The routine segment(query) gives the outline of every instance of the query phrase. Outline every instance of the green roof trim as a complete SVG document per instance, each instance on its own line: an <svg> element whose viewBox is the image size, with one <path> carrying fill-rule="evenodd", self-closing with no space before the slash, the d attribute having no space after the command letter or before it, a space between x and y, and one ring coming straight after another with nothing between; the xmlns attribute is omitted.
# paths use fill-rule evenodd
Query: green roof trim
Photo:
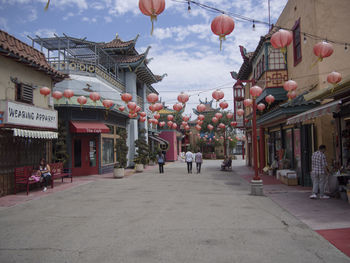
<svg viewBox="0 0 350 263"><path fill-rule="evenodd" d="M256 103L260 103L265 97L269 95L273 95L275 97L275 101L284 101L288 99L287 96L287 92L282 88L284 87L279 87L281 88L265 88L260 96L256 99Z"/></svg>

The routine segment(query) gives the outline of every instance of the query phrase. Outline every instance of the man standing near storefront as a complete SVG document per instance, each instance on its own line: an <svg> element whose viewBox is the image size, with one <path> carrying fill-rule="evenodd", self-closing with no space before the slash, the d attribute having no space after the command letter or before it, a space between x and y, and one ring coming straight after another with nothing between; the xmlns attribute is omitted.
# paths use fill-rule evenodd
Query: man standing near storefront
<svg viewBox="0 0 350 263"><path fill-rule="evenodd" d="M328 172L328 167L326 159L324 152L326 151L326 146L324 145L319 145L319 150L313 153L312 158L312 169L311 176L313 184L312 195L309 197L312 199L316 199L319 191L320 197L322 199L329 199L329 196L325 195L324 194L324 187Z"/></svg>

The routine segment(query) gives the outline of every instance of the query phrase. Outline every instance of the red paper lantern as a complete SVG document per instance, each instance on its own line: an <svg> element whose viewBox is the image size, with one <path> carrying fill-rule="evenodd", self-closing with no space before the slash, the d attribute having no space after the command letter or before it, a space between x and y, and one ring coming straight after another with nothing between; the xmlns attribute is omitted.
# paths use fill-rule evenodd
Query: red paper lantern
<svg viewBox="0 0 350 263"><path fill-rule="evenodd" d="M125 93L121 95L121 99L126 103L130 102L132 99L132 95L128 93Z"/></svg>
<svg viewBox="0 0 350 263"><path fill-rule="evenodd" d="M196 125L195 127L199 132L201 130L201 126L200 125Z"/></svg>
<svg viewBox="0 0 350 263"><path fill-rule="evenodd" d="M178 124L174 123L173 122L172 129L177 129L177 125Z"/></svg>
<svg viewBox="0 0 350 263"><path fill-rule="evenodd" d="M158 111L162 110L163 108L163 107L162 103L157 103L153 104L155 105L155 110Z"/></svg>
<svg viewBox="0 0 350 263"><path fill-rule="evenodd" d="M203 123L203 121L199 120L197 120L197 124L200 125L204 124Z"/></svg>
<svg viewBox="0 0 350 263"><path fill-rule="evenodd" d="M139 121L144 122L146 121L146 118L145 117L141 117L140 116Z"/></svg>
<svg viewBox="0 0 350 263"><path fill-rule="evenodd" d="M125 109L125 106L121 106L118 108L122 113Z"/></svg>
<svg viewBox="0 0 350 263"><path fill-rule="evenodd" d="M84 96L80 96L77 98L77 101L80 105L82 110L82 106L87 103L87 98Z"/></svg>
<svg viewBox="0 0 350 263"><path fill-rule="evenodd" d="M180 103L185 104L189 99L189 95L183 92L182 91L180 95L178 95L177 99Z"/></svg>
<svg viewBox="0 0 350 263"><path fill-rule="evenodd" d="M332 44L328 43L324 41L323 41L314 45L313 49L314 53L318 58L318 61L322 61L323 59L323 58L331 56L333 52L333 48Z"/></svg>
<svg viewBox="0 0 350 263"><path fill-rule="evenodd" d="M235 121L233 121L229 124L233 127L235 127L239 124Z"/></svg>
<svg viewBox="0 0 350 263"><path fill-rule="evenodd" d="M182 117L183 121L188 122L190 118L189 116L184 116Z"/></svg>
<svg viewBox="0 0 350 263"><path fill-rule="evenodd" d="M210 131L212 131L214 127L212 126L214 125L208 124L207 127Z"/></svg>
<svg viewBox="0 0 350 263"><path fill-rule="evenodd" d="M224 92L220 90L216 89L218 90L216 90L212 93L212 97L217 101L218 101L224 98Z"/></svg>
<svg viewBox="0 0 350 263"><path fill-rule="evenodd" d="M40 94L44 95L45 97L51 93L51 90L47 87L44 87L40 88Z"/></svg>
<svg viewBox="0 0 350 263"><path fill-rule="evenodd" d="M212 121L213 123L217 123L218 122L218 118L214 117L213 116Z"/></svg>
<svg viewBox="0 0 350 263"><path fill-rule="evenodd" d="M96 103L96 101L100 100L100 96L99 93L95 92L91 92L89 96L90 99L95 103Z"/></svg>
<svg viewBox="0 0 350 263"><path fill-rule="evenodd" d="M206 106L203 104L199 104L197 107L197 111L200 112L204 112L206 110Z"/></svg>
<svg viewBox="0 0 350 263"><path fill-rule="evenodd" d="M158 95L155 93L149 93L151 94L147 95L147 97L146 97L148 102L153 104L158 101Z"/></svg>
<svg viewBox="0 0 350 263"><path fill-rule="evenodd" d="M133 102L131 101L127 103L127 106L129 110L134 111L136 109L137 105L135 102Z"/></svg>
<svg viewBox="0 0 350 263"><path fill-rule="evenodd" d="M273 95L269 95L265 97L265 101L270 105L275 101L275 99Z"/></svg>
<svg viewBox="0 0 350 263"><path fill-rule="evenodd" d="M141 107L140 106L136 106L135 111L135 113L138 113L141 109Z"/></svg>
<svg viewBox="0 0 350 263"><path fill-rule="evenodd" d="M172 121L174 118L174 116L172 115L168 115L167 117L168 121Z"/></svg>
<svg viewBox="0 0 350 263"><path fill-rule="evenodd" d="M159 123L160 128L161 127L165 126L165 122L163 121Z"/></svg>
<svg viewBox="0 0 350 263"><path fill-rule="evenodd" d="M260 96L262 92L262 88L258 86L254 86L250 88L250 94L255 98Z"/></svg>
<svg viewBox="0 0 350 263"><path fill-rule="evenodd" d="M53 97L57 100L61 99L63 96L62 92L58 91L54 91L52 94L52 98Z"/></svg>
<svg viewBox="0 0 350 263"><path fill-rule="evenodd" d="M221 119L223 115L221 114L223 113L217 112L215 115L215 116L219 121Z"/></svg>
<svg viewBox="0 0 350 263"><path fill-rule="evenodd" d="M142 117L146 117L146 113L145 112L141 112L138 114Z"/></svg>
<svg viewBox="0 0 350 263"><path fill-rule="evenodd" d="M294 99L297 95L296 91L294 90L290 91L287 93L287 96L289 99L290 100Z"/></svg>
<svg viewBox="0 0 350 263"><path fill-rule="evenodd" d="M149 109L152 113L157 110L156 109L156 108L155 104L151 104L149 107Z"/></svg>
<svg viewBox="0 0 350 263"><path fill-rule="evenodd" d="M203 121L205 118L205 116L201 114L199 116L198 114L198 119Z"/></svg>
<svg viewBox="0 0 350 263"><path fill-rule="evenodd" d="M243 102L243 103L245 107L249 107L252 106L253 101L250 99L245 99Z"/></svg>
<svg viewBox="0 0 350 263"><path fill-rule="evenodd" d="M263 111L266 107L267 106L263 103L259 103L257 106L257 109L261 111Z"/></svg>
<svg viewBox="0 0 350 263"><path fill-rule="evenodd" d="M238 109L237 112L238 117L239 116L243 116L244 114L244 110L242 109Z"/></svg>
<svg viewBox="0 0 350 263"><path fill-rule="evenodd" d="M227 118L228 119L232 119L233 117L233 113L229 112L229 114L228 112L226 116Z"/></svg>
<svg viewBox="0 0 350 263"><path fill-rule="evenodd" d="M173 123L172 121L168 121L167 124L168 127L172 127Z"/></svg>
<svg viewBox="0 0 350 263"><path fill-rule="evenodd" d="M188 122L182 121L181 125L184 127L188 124L186 123Z"/></svg>
<svg viewBox="0 0 350 263"><path fill-rule="evenodd" d="M158 20L157 19L157 15L161 14L164 11L165 7L165 0L139 0L139 8L141 12L145 15L150 17L152 24L151 36L153 33L154 25L154 21Z"/></svg>
<svg viewBox="0 0 350 263"><path fill-rule="evenodd" d="M225 129L226 125L225 127L225 124L221 123L217 126L220 127L218 128Z"/></svg>
<svg viewBox="0 0 350 263"><path fill-rule="evenodd" d="M160 118L160 114L156 113L156 115L155 113L153 117L156 119L159 119Z"/></svg>
<svg viewBox="0 0 350 263"><path fill-rule="evenodd" d="M327 82L331 84L335 84L339 83L342 79L342 77L340 73L336 72L333 71L332 73L328 74L327 78Z"/></svg>
<svg viewBox="0 0 350 263"><path fill-rule="evenodd" d="M153 119L152 122L152 123L156 125L160 122L156 119Z"/></svg>
<svg viewBox="0 0 350 263"><path fill-rule="evenodd" d="M189 130L190 128L189 124L188 126L187 124L184 128L186 129L184 130Z"/></svg>
<svg viewBox="0 0 350 263"><path fill-rule="evenodd" d="M289 80L285 82L283 86L284 89L288 92L294 90L298 89L297 88L297 84L296 82L292 80Z"/></svg>
<svg viewBox="0 0 350 263"><path fill-rule="evenodd" d="M72 90L68 89L64 91L63 96L68 99L69 99L74 96L74 92Z"/></svg>
<svg viewBox="0 0 350 263"><path fill-rule="evenodd" d="M178 111L178 112L182 110L183 106L181 104L177 103L173 105L173 109L176 111Z"/></svg>
<svg viewBox="0 0 350 263"><path fill-rule="evenodd" d="M286 47L291 44L292 40L293 40L293 36L292 32L286 30L280 29L280 30L276 32L271 36L271 40L270 41L272 46L277 49L281 49L281 52L284 53L286 52Z"/></svg>
<svg viewBox="0 0 350 263"><path fill-rule="evenodd" d="M227 107L228 109L228 103L225 101L224 101L219 104L219 105L222 110L226 109Z"/></svg>
<svg viewBox="0 0 350 263"><path fill-rule="evenodd" d="M109 100L103 100L102 103L103 104L105 108L109 109L114 105L113 101Z"/></svg>
<svg viewBox="0 0 350 263"><path fill-rule="evenodd" d="M222 48L222 41L225 40L226 35L228 35L233 31L235 26L234 21L232 18L227 15L223 14L221 15L220 15L215 18L214 19L211 24L211 29L214 34L219 36L220 44L220 51Z"/></svg>

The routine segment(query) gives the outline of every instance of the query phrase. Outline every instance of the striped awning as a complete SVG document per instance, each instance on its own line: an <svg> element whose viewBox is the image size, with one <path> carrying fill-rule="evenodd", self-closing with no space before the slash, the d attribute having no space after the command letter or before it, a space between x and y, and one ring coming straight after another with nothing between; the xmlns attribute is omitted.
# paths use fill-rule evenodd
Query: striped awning
<svg viewBox="0 0 350 263"><path fill-rule="evenodd" d="M56 132L46 131L28 130L14 128L13 131L13 136L30 138L47 139L57 139L58 137L58 133Z"/></svg>
<svg viewBox="0 0 350 263"><path fill-rule="evenodd" d="M335 112L339 112L341 103L342 103L341 100L337 100L320 106L315 108L299 114L288 119L287 120L287 125L305 121L314 118L322 116L326 114L330 114Z"/></svg>

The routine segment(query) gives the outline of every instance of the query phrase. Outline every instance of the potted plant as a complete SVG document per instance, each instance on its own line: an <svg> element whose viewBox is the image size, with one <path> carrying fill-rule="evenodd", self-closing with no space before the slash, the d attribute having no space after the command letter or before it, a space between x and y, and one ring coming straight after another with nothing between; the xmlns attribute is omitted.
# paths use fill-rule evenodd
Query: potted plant
<svg viewBox="0 0 350 263"><path fill-rule="evenodd" d="M145 165L147 165L149 162L149 147L146 140L145 134L145 130L143 129L141 130L140 130L138 139L135 141L136 155L134 159L136 172L142 172Z"/></svg>
<svg viewBox="0 0 350 263"><path fill-rule="evenodd" d="M115 147L116 153L117 161L114 166L114 177L117 178L123 178L124 176L125 170L127 163L127 157L128 149L126 141L127 139L127 135L126 130L122 128L117 128L117 133L119 137L117 138Z"/></svg>
<svg viewBox="0 0 350 263"><path fill-rule="evenodd" d="M150 163L151 165L155 165L157 161L157 153L158 152L154 151L150 153L149 156Z"/></svg>

